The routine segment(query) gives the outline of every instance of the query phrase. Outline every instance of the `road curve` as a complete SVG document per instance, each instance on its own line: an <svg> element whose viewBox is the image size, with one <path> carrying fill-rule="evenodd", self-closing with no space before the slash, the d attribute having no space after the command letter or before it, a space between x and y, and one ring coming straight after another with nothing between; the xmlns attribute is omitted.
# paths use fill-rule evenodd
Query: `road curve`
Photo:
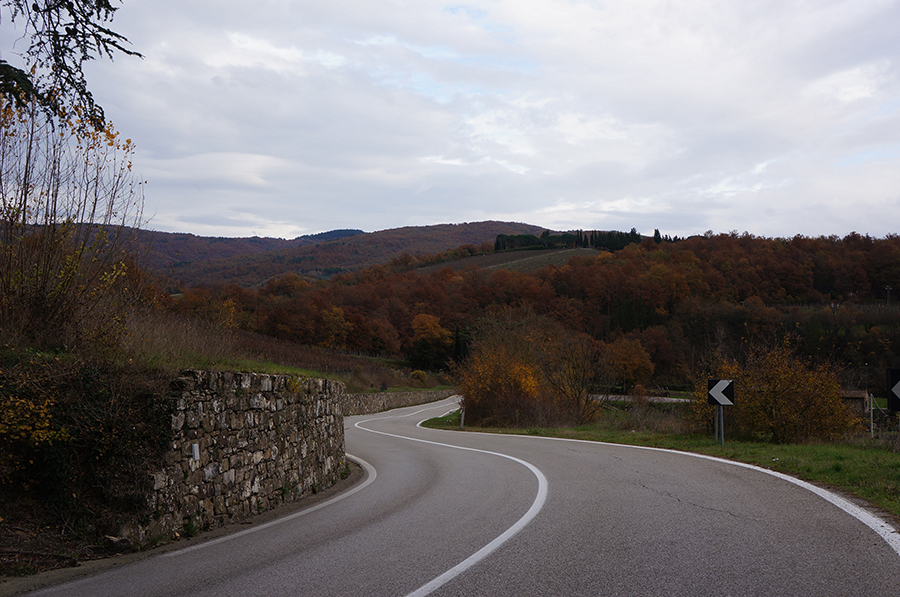
<svg viewBox="0 0 900 597"><path fill-rule="evenodd" d="M162 554L70 583L38 591L35 595L109 596L342 595L390 596L511 595L880 595L900 592L900 561L896 532L848 512L806 488L760 470L687 454L612 445L525 437L435 431L419 428L416 423L454 408L452 400L345 420L347 449L367 467L366 479L338 497L284 518L184 550Z"/></svg>

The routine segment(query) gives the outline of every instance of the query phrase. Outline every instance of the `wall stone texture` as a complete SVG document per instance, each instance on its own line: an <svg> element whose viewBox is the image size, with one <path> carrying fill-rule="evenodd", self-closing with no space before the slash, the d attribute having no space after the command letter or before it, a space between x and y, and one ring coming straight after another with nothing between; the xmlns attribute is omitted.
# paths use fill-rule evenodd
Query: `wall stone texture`
<svg viewBox="0 0 900 597"><path fill-rule="evenodd" d="M341 396L342 411L345 416L372 414L392 409L423 404L440 400L455 394L456 390L440 390L438 391L403 392L390 393L386 392L362 394L345 394Z"/></svg>
<svg viewBox="0 0 900 597"><path fill-rule="evenodd" d="M147 497L149 520L129 522L120 534L139 544L170 538L175 533L190 534L241 520L282 503L293 501L328 487L335 483L347 469L341 399L343 384L325 379L302 379L289 376L248 373L186 371L170 385L175 407L172 417L173 441L161 469L151 474L152 489Z"/></svg>

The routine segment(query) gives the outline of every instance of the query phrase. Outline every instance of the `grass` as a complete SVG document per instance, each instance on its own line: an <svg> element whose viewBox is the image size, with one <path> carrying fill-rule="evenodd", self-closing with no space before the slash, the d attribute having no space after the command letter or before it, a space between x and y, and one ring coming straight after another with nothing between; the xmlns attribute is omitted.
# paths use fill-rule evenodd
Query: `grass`
<svg viewBox="0 0 900 597"><path fill-rule="evenodd" d="M165 312L141 311L131 315L128 324L128 333L122 356L149 370L165 371L172 376L185 369L198 369L218 371L251 371L259 373L279 374L326 378L344 382L348 393L376 391L385 384L391 391L403 391L429 389L444 381L431 375L424 384L417 384L411 380L408 365L385 359L337 353L320 348L304 346L261 335L223 327L199 320Z"/></svg>
<svg viewBox="0 0 900 597"><path fill-rule="evenodd" d="M900 519L900 453L895 436L873 440L866 436L854 437L838 443L778 444L729 438L726 431L725 446L715 444L712 434L692 433L678 417L678 408L643 410L643 412L609 411L596 424L570 428L533 428L510 429L465 427L470 431L532 435L655 447L703 454L751 464L793 476L812 483L827 486L863 499ZM459 412L422 423L427 427L459 430ZM665 426L641 422L649 416L661 420L670 419Z"/></svg>

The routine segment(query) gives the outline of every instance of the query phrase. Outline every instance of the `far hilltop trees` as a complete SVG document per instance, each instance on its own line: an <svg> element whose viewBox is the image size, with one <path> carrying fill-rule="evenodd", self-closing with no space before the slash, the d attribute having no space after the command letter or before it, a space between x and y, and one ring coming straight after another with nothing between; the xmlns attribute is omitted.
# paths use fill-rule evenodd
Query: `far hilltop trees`
<svg viewBox="0 0 900 597"><path fill-rule="evenodd" d="M629 233L614 231L580 231L552 234L548 231L544 231L540 237L528 234L516 235L507 235L501 234L497 236L494 245L494 251L502 251L522 249L550 249L588 247L613 251L622 249L633 243L641 243L642 237L633 227Z"/></svg>

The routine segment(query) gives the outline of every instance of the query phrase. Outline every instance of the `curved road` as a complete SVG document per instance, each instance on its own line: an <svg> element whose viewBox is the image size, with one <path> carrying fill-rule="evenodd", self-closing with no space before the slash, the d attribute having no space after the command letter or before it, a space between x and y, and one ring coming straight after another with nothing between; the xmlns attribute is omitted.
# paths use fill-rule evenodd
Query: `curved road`
<svg viewBox="0 0 900 597"><path fill-rule="evenodd" d="M844 501L750 467L667 451L529 437L470 434L421 429L415 423L455 408L449 401L346 420L347 450L368 470L365 479L343 494L292 515L183 550L158 555L34 594L85 596L219 596L334 595L389 596L682 595L883 595L900 593L900 536L885 524Z"/></svg>

